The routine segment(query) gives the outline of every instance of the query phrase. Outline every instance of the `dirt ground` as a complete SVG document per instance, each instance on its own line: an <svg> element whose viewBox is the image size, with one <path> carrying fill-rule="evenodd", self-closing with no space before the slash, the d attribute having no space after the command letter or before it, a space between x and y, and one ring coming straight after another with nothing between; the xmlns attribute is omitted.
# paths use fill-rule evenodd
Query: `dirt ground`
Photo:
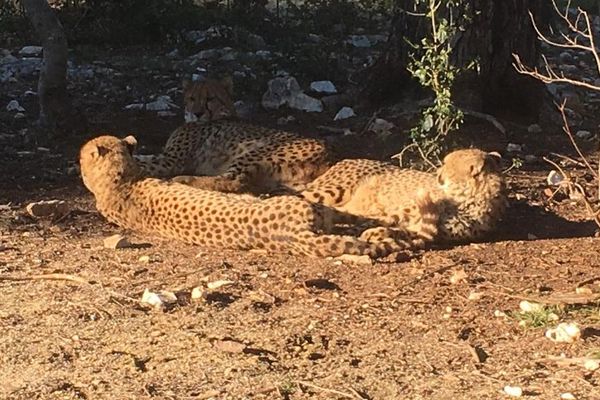
<svg viewBox="0 0 600 400"><path fill-rule="evenodd" d="M367 265L189 246L158 238L137 236L108 223L98 214L74 167L76 152L84 137L44 149L34 144L0 156L0 397L7 399L502 399L506 385L522 387L525 398L558 399L568 392L578 399L600 399L600 372L584 368L577 360L600 357L600 308L594 293L600 292L600 241L581 204L560 193L552 199L547 194L546 176L551 168L538 157L553 152L574 157L568 141L557 127L543 135L526 135L526 129L513 129L512 137L504 137L482 121L468 120L462 138L463 144L504 151L509 142L523 143L536 160L508 172L512 205L498 232L484 242L448 248L432 248L396 261L382 261ZM136 133L141 143L156 151L181 119L166 121L144 114L133 119L118 107L91 121L90 135L101 132ZM399 149L399 141L350 136L331 139L348 155L383 159ZM523 326L518 304L525 299L550 302L559 320ZM23 210L30 201L64 199L72 212L58 220L34 219ZM571 344L554 343L544 336L545 330L561 322L578 322L583 337ZM139 303L144 289L178 292L179 304L162 311ZM135 248L112 250L103 248L103 239L116 233L127 233ZM566 166L587 189L591 197L598 197L594 181L583 167L567 162ZM553 300L564 294L574 294L577 287L591 288L592 294L579 301ZM298 116L299 123L288 129L308 132L320 122L309 116ZM598 160L597 142L591 142L586 151L591 160ZM200 299L189 299L190 290L199 287L204 291ZM273 123L279 115L263 115L264 123ZM17 129L5 118L4 131ZM596 120L588 124L597 131Z"/></svg>

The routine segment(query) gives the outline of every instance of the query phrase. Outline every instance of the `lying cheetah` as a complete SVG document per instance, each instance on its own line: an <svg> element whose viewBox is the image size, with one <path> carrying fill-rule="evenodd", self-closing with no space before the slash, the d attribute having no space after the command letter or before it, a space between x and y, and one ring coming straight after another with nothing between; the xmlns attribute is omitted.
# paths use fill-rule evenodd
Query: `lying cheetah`
<svg viewBox="0 0 600 400"><path fill-rule="evenodd" d="M256 194L268 192L281 187L293 190L311 181L325 171L330 165L330 155L323 142L316 139L304 138L292 133L249 124L234 120L236 113L232 99L231 81L206 80L184 83L184 96L186 123L174 131L169 138L161 154L150 156L136 156L142 168L155 177L176 177L174 181L205 189L227 192L241 192L248 191Z"/></svg>
<svg viewBox="0 0 600 400"><path fill-rule="evenodd" d="M316 257L337 256L342 254L367 255L374 257L384 256L392 252L422 245L421 239L407 233L404 241L397 232L392 232L394 239L380 239L382 227L365 232L364 240L356 237L317 233L330 229L331 214L335 211L295 196L282 196L264 200L248 195L230 194L200 189L177 183L146 177L132 156L137 141L132 136L122 139L111 136L100 136L86 143L80 151L80 165L84 185L95 195L97 210L110 221L123 227L149 234L156 234L190 243L221 248L247 249L256 248ZM422 220L424 224L435 224L431 200L425 196L419 202L419 212L430 217Z"/></svg>
<svg viewBox="0 0 600 400"><path fill-rule="evenodd" d="M308 200L334 207L343 212L377 219L383 225L392 226L405 224L408 211L415 206L414 199L419 191L429 192L436 205L438 220L436 241L451 242L478 239L488 232L492 230L507 206L505 183L500 171L499 156L495 153L488 153L475 149L453 151L445 157L442 165L435 174L406 169L401 169L390 164L371 160L344 160L334 165L324 174L311 183L302 194Z"/></svg>

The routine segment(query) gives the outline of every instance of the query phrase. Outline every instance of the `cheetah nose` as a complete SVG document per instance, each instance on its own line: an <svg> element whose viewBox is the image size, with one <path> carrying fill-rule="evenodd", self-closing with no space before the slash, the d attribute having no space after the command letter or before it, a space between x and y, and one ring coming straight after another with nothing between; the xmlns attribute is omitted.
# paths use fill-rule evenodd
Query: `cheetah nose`
<svg viewBox="0 0 600 400"><path fill-rule="evenodd" d="M185 111L184 117L186 122L195 122L199 119L198 118L193 112Z"/></svg>

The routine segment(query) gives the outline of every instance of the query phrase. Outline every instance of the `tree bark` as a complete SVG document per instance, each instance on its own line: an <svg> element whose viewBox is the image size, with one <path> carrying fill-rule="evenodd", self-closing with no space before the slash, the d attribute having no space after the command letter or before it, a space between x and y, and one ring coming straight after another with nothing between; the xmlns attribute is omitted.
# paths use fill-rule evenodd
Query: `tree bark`
<svg viewBox="0 0 600 400"><path fill-rule="evenodd" d="M540 45L532 26L528 12L530 10L536 17L545 18L549 3L544 0L463 0L469 19L460 21L465 29L460 30L454 39L452 58L454 65L464 66L473 60L478 60L479 72L462 72L456 81L453 90L453 97L459 106L500 116L523 117L530 120L537 118L544 95L543 84L530 78L518 74L512 66L512 53L518 53L526 65L536 65L540 54ZM398 11L395 15L387 49L370 71L365 91L366 95L374 102L396 91L402 91L415 86L415 82L406 70L408 55L413 50L406 42L418 43L428 30L425 18L413 15L414 1L408 0L397 0Z"/></svg>
<svg viewBox="0 0 600 400"><path fill-rule="evenodd" d="M38 95L40 108L39 121L41 127L48 130L50 135L65 128L65 122L71 121L72 114L71 103L67 91L67 82L66 78L68 49L66 36L60 22L46 0L22 0L22 4L40 39L43 47L43 61L38 83Z"/></svg>

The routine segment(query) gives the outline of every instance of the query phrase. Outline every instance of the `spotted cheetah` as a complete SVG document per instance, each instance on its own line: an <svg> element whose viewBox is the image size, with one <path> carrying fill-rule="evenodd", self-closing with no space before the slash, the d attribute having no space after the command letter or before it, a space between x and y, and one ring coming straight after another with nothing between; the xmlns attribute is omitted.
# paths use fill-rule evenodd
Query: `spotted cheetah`
<svg viewBox="0 0 600 400"><path fill-rule="evenodd" d="M436 206L438 222L435 240L441 242L458 242L479 239L486 233L492 230L507 206L505 183L500 171L500 162L498 153L488 153L475 149L466 149L452 152L445 157L442 165L435 174L399 168L387 163L371 160L344 160L334 165L325 173L312 182L302 194L308 200L333 207L343 212L377 219L383 226L393 226L406 223L406 215L410 208L415 206L414 201L416 195L421 191L429 192Z"/></svg>
<svg viewBox="0 0 600 400"><path fill-rule="evenodd" d="M220 248L245 249L255 248L315 257L338 256L342 254L367 255L374 257L384 256L392 252L419 246L423 241L408 232L403 238L396 232L391 233L396 236L379 240L382 227L365 232L363 239L347 235L325 234L321 232L330 230L333 210L319 204L309 202L297 196L281 196L263 200L253 196L211 191L153 178L146 178L144 173L132 156L137 141L132 136L122 139L111 136L100 136L86 143L80 150L80 166L84 185L94 194L98 211L110 221L126 228L149 234L155 234L189 243ZM419 212L432 217L428 220L422 220L424 224L435 224L431 200L423 196Z"/></svg>
<svg viewBox="0 0 600 400"><path fill-rule="evenodd" d="M169 178L175 177L174 181L205 189L227 192L250 192L256 194L269 192L282 187L294 191L323 173L330 165L331 154L321 140L301 137L292 133L246 123L236 120L236 113L232 99L231 81L206 80L184 83L184 96L186 123L174 131L169 138L161 154L149 156L136 156L140 164L151 176Z"/></svg>

